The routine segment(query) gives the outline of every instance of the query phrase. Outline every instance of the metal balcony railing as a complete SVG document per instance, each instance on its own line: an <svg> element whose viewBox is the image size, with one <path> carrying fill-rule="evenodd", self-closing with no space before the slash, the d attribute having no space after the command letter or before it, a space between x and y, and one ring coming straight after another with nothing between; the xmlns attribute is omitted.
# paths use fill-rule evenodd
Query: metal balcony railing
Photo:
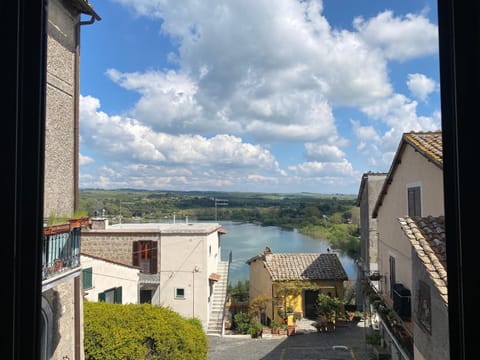
<svg viewBox="0 0 480 360"><path fill-rule="evenodd" d="M44 228L44 232L42 250L42 280L46 280L67 271L80 266L80 227L71 228L69 224L63 224L61 225L50 226Z"/></svg>

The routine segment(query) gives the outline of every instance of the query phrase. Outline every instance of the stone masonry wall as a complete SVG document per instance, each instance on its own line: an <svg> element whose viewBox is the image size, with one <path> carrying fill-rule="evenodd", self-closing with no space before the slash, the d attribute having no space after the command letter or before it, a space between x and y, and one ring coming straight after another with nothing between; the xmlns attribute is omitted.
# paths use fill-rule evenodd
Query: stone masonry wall
<svg viewBox="0 0 480 360"><path fill-rule="evenodd" d="M111 234L113 233L103 234L99 232L82 232L82 237L81 252L85 254L93 255L127 264L132 264L132 243L135 241L148 241L146 240L158 241L158 245L160 245L160 233ZM161 259L159 255L157 259Z"/></svg>

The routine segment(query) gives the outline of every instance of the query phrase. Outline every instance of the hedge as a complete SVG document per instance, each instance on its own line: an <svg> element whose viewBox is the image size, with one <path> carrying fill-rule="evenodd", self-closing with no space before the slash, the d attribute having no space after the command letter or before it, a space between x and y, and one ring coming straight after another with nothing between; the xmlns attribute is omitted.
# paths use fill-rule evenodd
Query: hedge
<svg viewBox="0 0 480 360"><path fill-rule="evenodd" d="M207 337L198 319L186 319L169 309L148 304L130 304L126 305L84 301L84 347L86 360L138 360L145 359L180 360L185 359L194 360L198 359L205 360L208 347Z"/></svg>

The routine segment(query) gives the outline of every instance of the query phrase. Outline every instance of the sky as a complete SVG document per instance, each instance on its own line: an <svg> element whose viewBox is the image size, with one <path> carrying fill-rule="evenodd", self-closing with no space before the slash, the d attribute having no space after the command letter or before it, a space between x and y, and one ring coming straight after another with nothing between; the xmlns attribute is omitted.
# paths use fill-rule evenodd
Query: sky
<svg viewBox="0 0 480 360"><path fill-rule="evenodd" d="M411 131L432 131L441 129L437 15L436 0L201 0L90 0L91 4L102 20L81 27L80 86L80 188L260 192L287 193L358 194L362 174L369 172L388 172L403 133Z"/></svg>

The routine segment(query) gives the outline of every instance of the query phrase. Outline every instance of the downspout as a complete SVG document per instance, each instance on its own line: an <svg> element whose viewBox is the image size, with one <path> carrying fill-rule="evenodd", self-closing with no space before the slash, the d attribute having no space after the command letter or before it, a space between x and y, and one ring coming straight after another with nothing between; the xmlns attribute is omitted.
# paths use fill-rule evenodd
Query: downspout
<svg viewBox="0 0 480 360"><path fill-rule="evenodd" d="M79 171L78 167L79 163L79 54L80 32L80 27L77 23L75 34L75 52L74 75L74 82L75 86L74 91L74 141L73 176L74 197L73 203L74 213L78 208L79 199L78 198L79 194L78 189ZM80 318L82 316L82 310L80 306L81 297L79 289L80 284L79 277L76 277L74 281L74 301L75 305L74 310L75 314L74 323L75 328L74 332L75 354L75 360L81 360L83 339L82 328Z"/></svg>
<svg viewBox="0 0 480 360"><path fill-rule="evenodd" d="M75 85L74 94L74 158L73 160L74 172L73 176L74 180L74 211L78 210L79 200L79 151L80 147L79 140L80 131L79 124L79 107L80 85L80 26L93 24L96 20L95 16L92 15L90 19L86 21L78 21L76 28L75 64L74 75L75 79L74 80Z"/></svg>
<svg viewBox="0 0 480 360"><path fill-rule="evenodd" d="M75 86L74 91L74 152L73 165L74 169L73 174L74 198L73 204L74 212L78 209L79 201L79 119L80 73L80 26L92 24L95 22L95 17L92 15L89 21L79 21L76 26L75 35L75 52L74 75L74 82ZM83 338L81 317L83 317L81 304L80 277L76 277L74 281L74 295L75 302L74 309L75 315L74 326L75 360L81 360L83 352Z"/></svg>

